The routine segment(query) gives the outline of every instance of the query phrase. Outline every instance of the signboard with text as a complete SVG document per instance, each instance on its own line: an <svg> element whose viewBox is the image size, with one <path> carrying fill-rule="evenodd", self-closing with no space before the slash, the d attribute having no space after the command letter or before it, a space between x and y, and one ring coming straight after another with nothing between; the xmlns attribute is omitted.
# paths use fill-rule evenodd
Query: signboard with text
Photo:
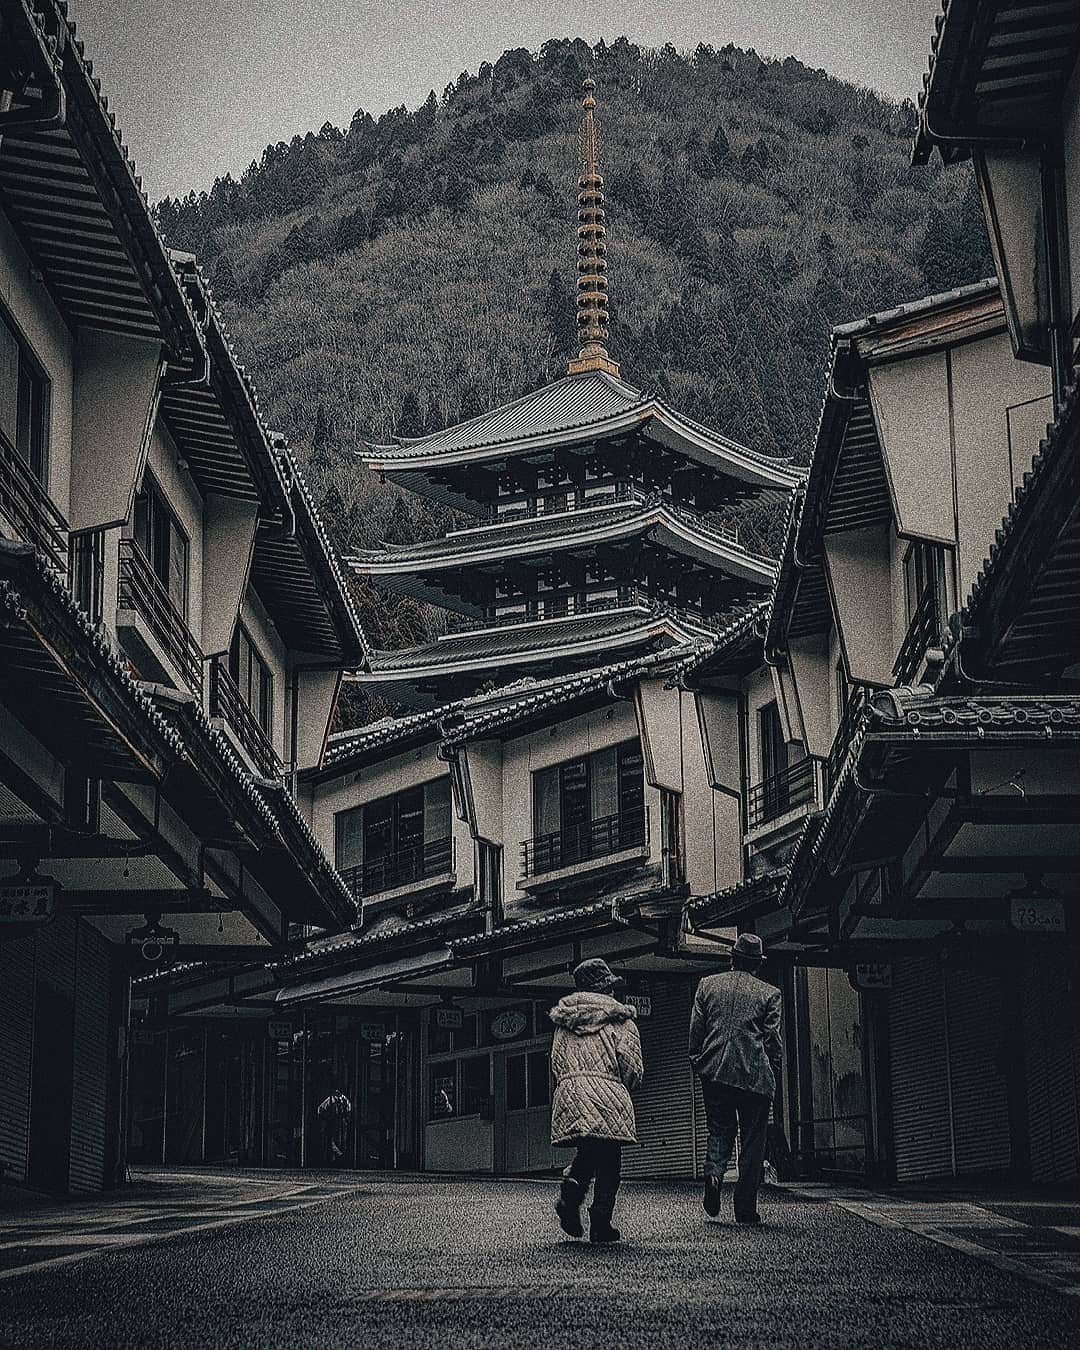
<svg viewBox="0 0 1080 1350"><path fill-rule="evenodd" d="M1010 902L1010 920L1013 928L1020 932L1032 934L1044 933L1053 934L1066 933L1066 922L1063 902L1054 896L1039 896L1017 897L1013 896Z"/></svg>
<svg viewBox="0 0 1080 1350"><path fill-rule="evenodd" d="M652 1008L651 995L647 994L637 993L625 995L623 1001L635 1010L638 1018L646 1018L651 1016Z"/></svg>
<svg viewBox="0 0 1080 1350"><path fill-rule="evenodd" d="M268 1034L270 1038L279 1041L290 1040L292 1035L292 1025L289 1021L277 1020L270 1020L268 1024Z"/></svg>
<svg viewBox="0 0 1080 1350"><path fill-rule="evenodd" d="M463 1025L463 1014L462 1009L442 1007L437 1007L435 1011L435 1026L442 1029L451 1030L460 1030Z"/></svg>
<svg viewBox="0 0 1080 1350"><path fill-rule="evenodd" d="M28 878L23 880L11 879L0 882L0 923L44 922L53 916L55 908L55 886L52 882Z"/></svg>
<svg viewBox="0 0 1080 1350"><path fill-rule="evenodd" d="M890 990L893 986L893 972L891 963L883 962L864 962L856 964L852 973L854 986L858 989L865 990Z"/></svg>

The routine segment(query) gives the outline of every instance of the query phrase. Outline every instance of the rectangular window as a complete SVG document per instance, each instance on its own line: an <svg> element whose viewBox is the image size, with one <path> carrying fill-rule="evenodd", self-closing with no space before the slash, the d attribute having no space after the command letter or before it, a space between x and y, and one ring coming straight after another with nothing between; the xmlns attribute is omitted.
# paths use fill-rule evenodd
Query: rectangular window
<svg viewBox="0 0 1080 1350"><path fill-rule="evenodd" d="M550 1101L550 1087L549 1056L546 1049L530 1052L527 1059L528 1106L531 1108L547 1106Z"/></svg>
<svg viewBox="0 0 1080 1350"><path fill-rule="evenodd" d="M272 674L244 626L238 623L230 648L228 660L229 672L244 701L252 712L264 733L270 736L272 721Z"/></svg>
<svg viewBox="0 0 1080 1350"><path fill-rule="evenodd" d="M777 702L772 701L758 711L759 733L759 744L762 780L768 781L777 777L788 765L788 748L784 739Z"/></svg>
<svg viewBox="0 0 1080 1350"><path fill-rule="evenodd" d="M476 846L476 872L479 900L483 908L499 913L502 901L502 848L481 839Z"/></svg>
<svg viewBox="0 0 1080 1350"><path fill-rule="evenodd" d="M526 1056L524 1054L506 1057L506 1109L510 1111L527 1109L527 1081Z"/></svg>
<svg viewBox="0 0 1080 1350"><path fill-rule="evenodd" d="M456 1062L452 1062L438 1064L432 1069L430 1110L432 1119L447 1119L457 1115L457 1085Z"/></svg>
<svg viewBox="0 0 1080 1350"><path fill-rule="evenodd" d="M485 1054L460 1060L460 1116L481 1115L487 1112L491 1093L490 1084L490 1057Z"/></svg>
<svg viewBox="0 0 1080 1350"><path fill-rule="evenodd" d="M913 621L921 606L931 603L936 604L938 623L942 623L947 611L945 550L940 546L917 541L910 544L904 558L905 605L909 624Z"/></svg>
<svg viewBox="0 0 1080 1350"><path fill-rule="evenodd" d="M146 474L142 487L135 497L133 520L133 534L135 541L181 617L188 618L188 541L173 511L153 480Z"/></svg>
<svg viewBox="0 0 1080 1350"><path fill-rule="evenodd" d="M353 884L359 882L362 894L375 894L414 881L448 872L452 865L452 833L449 777L444 777L335 814L335 862L340 871L354 869Z"/></svg>
<svg viewBox="0 0 1080 1350"><path fill-rule="evenodd" d="M645 825L643 763L639 741L632 740L594 752L590 755L536 771L533 775L533 819L534 833L528 865L533 872L550 870L587 858L613 853L643 842Z"/></svg>
<svg viewBox="0 0 1080 1350"><path fill-rule="evenodd" d="M685 876L682 811L682 794L666 789L661 789L660 796L661 820L661 856L664 885L672 885L682 881Z"/></svg>
<svg viewBox="0 0 1080 1350"><path fill-rule="evenodd" d="M6 314L0 308L0 433L19 453L43 487L47 483L50 386L43 369Z"/></svg>

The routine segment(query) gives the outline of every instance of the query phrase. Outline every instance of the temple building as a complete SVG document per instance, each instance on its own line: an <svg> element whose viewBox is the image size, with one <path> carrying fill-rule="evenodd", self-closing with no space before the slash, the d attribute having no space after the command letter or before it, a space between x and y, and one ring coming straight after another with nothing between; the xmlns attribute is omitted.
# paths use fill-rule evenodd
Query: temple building
<svg viewBox="0 0 1080 1350"><path fill-rule="evenodd" d="M755 453L629 385L609 353L603 181L598 170L593 84L587 80L580 139L577 319L581 348L563 377L504 406L428 436L367 448L362 461L385 479L475 519L476 523L432 541L358 553L349 560L354 572L386 589L446 608L465 625L423 646L372 655L370 670L356 676L400 703L423 708L479 688L506 670L518 675L558 674L677 645L723 627L773 586L774 562L744 546L730 508L769 496L786 496L801 477L789 462Z"/></svg>

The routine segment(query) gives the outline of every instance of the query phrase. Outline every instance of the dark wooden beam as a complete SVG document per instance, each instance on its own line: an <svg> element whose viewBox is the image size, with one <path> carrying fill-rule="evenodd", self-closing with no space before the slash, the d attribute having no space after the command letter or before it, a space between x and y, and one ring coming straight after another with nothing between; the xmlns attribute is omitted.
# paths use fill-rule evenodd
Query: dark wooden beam
<svg viewBox="0 0 1080 1350"><path fill-rule="evenodd" d="M1003 873L1056 872L1067 873L1080 871L1080 855L1047 853L1028 855L943 856L933 863L933 870L944 873L956 874L971 873Z"/></svg>
<svg viewBox="0 0 1080 1350"><path fill-rule="evenodd" d="M62 890L58 895L59 907L65 911L88 915L163 913L215 913L228 911L233 907L230 899L214 896L204 890L195 890L178 887L174 889L159 889L149 890L120 888L108 890Z"/></svg>

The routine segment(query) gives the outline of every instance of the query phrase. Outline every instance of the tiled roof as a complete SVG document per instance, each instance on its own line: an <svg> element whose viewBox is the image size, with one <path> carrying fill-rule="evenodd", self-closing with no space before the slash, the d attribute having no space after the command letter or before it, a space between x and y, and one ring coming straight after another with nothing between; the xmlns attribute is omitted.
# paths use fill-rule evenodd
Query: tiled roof
<svg viewBox="0 0 1080 1350"><path fill-rule="evenodd" d="M834 339L854 338L864 336L905 320L948 308L963 301L993 296L1000 290L998 280L995 276L903 303L890 309L835 326L833 330Z"/></svg>
<svg viewBox="0 0 1080 1350"><path fill-rule="evenodd" d="M927 685L879 691L871 698L868 716L871 730L905 729L921 734L939 731L947 735L971 734L979 740L996 731L1015 731L1049 740L1058 732L1074 735L1080 728L1080 696L1065 695L935 696Z"/></svg>
<svg viewBox="0 0 1080 1350"><path fill-rule="evenodd" d="M382 946L391 946L417 939L426 941L437 938L440 933L470 919L479 922L482 916L480 909L460 907L452 911L442 911L419 920L403 922L392 928L386 928L370 933L345 934L331 939L321 939L311 944L303 951L270 966L282 977L294 969L318 961L339 961L358 951L369 951Z"/></svg>
<svg viewBox="0 0 1080 1350"><path fill-rule="evenodd" d="M549 912L524 920L504 925L489 934L482 933L450 941L449 945L454 956L471 955L489 948L496 949L512 943L519 938L529 938L535 934L566 926L575 927L591 919L603 917L614 918L618 901L608 898L577 907Z"/></svg>
<svg viewBox="0 0 1080 1350"><path fill-rule="evenodd" d="M778 895L788 875L788 867L768 871L756 877L745 879L719 891L691 899L686 906L686 912L692 923L721 919L731 914L734 918L743 907L774 895Z"/></svg>

